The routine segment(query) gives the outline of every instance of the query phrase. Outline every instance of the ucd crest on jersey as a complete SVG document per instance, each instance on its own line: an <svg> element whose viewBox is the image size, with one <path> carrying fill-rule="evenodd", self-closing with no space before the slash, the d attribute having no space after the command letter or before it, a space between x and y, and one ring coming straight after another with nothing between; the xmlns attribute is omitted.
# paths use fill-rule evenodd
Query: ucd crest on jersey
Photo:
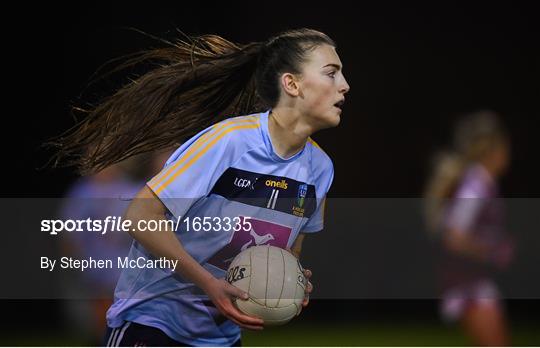
<svg viewBox="0 0 540 348"><path fill-rule="evenodd" d="M304 217L306 211L304 206L306 197L308 193L308 185L306 184L302 184L298 186L298 188L297 195L295 205L293 205L292 210L293 215L300 217Z"/></svg>
<svg viewBox="0 0 540 348"><path fill-rule="evenodd" d="M308 190L307 184L301 184L303 185L299 185L298 189L297 204L299 208L301 208L303 207L305 198L307 193L307 188Z"/></svg>

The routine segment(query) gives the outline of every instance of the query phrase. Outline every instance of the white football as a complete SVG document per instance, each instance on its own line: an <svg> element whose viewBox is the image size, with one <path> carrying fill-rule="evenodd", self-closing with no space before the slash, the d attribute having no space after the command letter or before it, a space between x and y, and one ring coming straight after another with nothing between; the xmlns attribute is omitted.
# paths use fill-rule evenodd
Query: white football
<svg viewBox="0 0 540 348"><path fill-rule="evenodd" d="M282 325L288 322L301 312L307 280L303 273L303 269L296 257L286 250L273 246L263 245L249 248L237 255L231 263L228 269L226 278L229 283L248 293L249 300L236 300L237 307L243 312L249 315L262 318L265 326Z"/></svg>

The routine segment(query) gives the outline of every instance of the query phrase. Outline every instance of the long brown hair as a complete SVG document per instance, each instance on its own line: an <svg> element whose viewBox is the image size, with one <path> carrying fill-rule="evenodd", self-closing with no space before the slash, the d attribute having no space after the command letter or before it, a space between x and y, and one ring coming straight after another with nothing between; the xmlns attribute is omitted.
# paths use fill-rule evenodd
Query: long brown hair
<svg viewBox="0 0 540 348"><path fill-rule="evenodd" d="M313 29L298 29L284 32L264 42L256 42L243 45L237 44L215 35L206 35L179 39L163 48L153 49L126 57L113 71L118 72L144 64L152 64L153 68L139 77L130 81L95 106L89 108L73 107L74 113L84 113L84 119L67 132L47 143L58 149L51 161L54 166L76 166L81 174L89 174L135 155L176 146L201 130L227 117L253 113L264 108L273 107L278 103L280 94L279 77L283 72L300 73L302 62L306 60L307 52L323 44L336 45L327 35Z"/></svg>
<svg viewBox="0 0 540 348"><path fill-rule="evenodd" d="M437 231L440 225L445 203L453 197L466 168L472 163L480 161L496 144L506 140L508 136L496 113L485 110L465 115L461 117L454 130L452 146L448 149L440 152L435 157L432 173L427 183L424 196L424 207L427 226L432 231Z"/></svg>

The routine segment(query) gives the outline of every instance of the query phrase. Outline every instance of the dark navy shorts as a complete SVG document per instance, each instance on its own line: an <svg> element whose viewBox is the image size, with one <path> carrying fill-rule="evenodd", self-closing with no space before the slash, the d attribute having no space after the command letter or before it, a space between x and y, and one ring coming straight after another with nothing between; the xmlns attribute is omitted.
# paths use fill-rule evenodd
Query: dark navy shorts
<svg viewBox="0 0 540 348"><path fill-rule="evenodd" d="M119 346L143 347L146 346L159 346L163 347L172 346L191 346L191 345L176 341L169 337L164 332L157 328L152 327L132 322L124 322L124 324L117 328L107 328L107 332L105 336L104 346L110 347ZM237 340L232 346L237 347L241 346L241 340Z"/></svg>

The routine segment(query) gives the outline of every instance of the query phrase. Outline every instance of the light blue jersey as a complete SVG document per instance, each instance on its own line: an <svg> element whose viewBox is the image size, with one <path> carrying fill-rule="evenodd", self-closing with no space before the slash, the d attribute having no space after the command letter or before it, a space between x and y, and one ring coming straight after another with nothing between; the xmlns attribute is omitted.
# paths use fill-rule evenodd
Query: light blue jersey
<svg viewBox="0 0 540 348"><path fill-rule="evenodd" d="M287 159L283 159L274 152L268 131L268 112L227 119L201 132L182 145L170 158L161 172L147 184L169 209L171 219L182 219L176 234L188 253L216 277L223 278L229 264L238 253L251 246L267 244L283 248L291 247L300 232L308 233L320 231L323 227L324 200L333 180L333 167L330 159L310 138L302 151ZM158 328L175 340L195 346L209 345L216 346L231 345L240 338L240 327L223 317L201 290L169 269L124 269L115 292L115 300L107 315L109 327L120 327L124 321L131 321ZM152 257L136 240L130 251L129 258ZM178 267L182 267L181 259Z"/></svg>

